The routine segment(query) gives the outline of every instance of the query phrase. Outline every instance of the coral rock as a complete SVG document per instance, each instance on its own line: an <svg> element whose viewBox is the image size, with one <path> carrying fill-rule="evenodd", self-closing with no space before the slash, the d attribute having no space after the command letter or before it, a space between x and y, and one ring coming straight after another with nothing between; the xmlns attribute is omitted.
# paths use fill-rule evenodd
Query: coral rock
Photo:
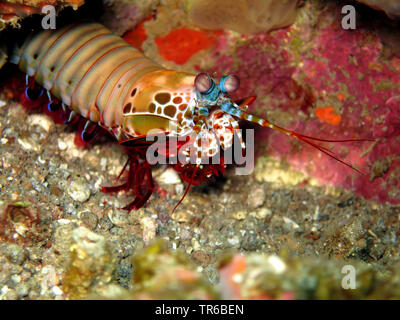
<svg viewBox="0 0 400 320"><path fill-rule="evenodd" d="M285 300L302 299L397 299L399 286L398 273L395 268L390 273L391 277L386 277L374 270L370 265L353 262L349 265L339 260L312 259L271 255L250 254L245 256L239 255L233 256L231 260L221 266L220 271L221 278L220 287L222 297L226 299L255 299L259 300L280 299ZM357 271L356 286L353 290L344 289L347 284L345 276L349 267Z"/></svg>
<svg viewBox="0 0 400 320"><path fill-rule="evenodd" d="M208 0L186 0L189 16L197 26L207 29L227 29L239 32L245 34L251 34L270 31L271 30L291 25L295 20L297 11L298 1L294 0L275 1L273 0L255 0L251 1L245 0L238 0L233 2L229 0L222 0L218 1Z"/></svg>
<svg viewBox="0 0 400 320"><path fill-rule="evenodd" d="M71 260L69 268L63 281L63 291L67 293L72 299L80 299L85 298L94 287L104 285L111 281L112 276L115 266L114 261L110 253L110 249L104 237L92 232L88 229L84 227L78 227L73 232L73 243L70 248L71 252Z"/></svg>
<svg viewBox="0 0 400 320"><path fill-rule="evenodd" d="M190 262L188 258L181 253L172 251L168 248L166 242L158 241L144 250L142 253L136 255L133 260L134 268L134 272L133 276L135 289L131 298L138 299L211 299L216 298L216 294L210 285L201 274L196 271L194 265Z"/></svg>

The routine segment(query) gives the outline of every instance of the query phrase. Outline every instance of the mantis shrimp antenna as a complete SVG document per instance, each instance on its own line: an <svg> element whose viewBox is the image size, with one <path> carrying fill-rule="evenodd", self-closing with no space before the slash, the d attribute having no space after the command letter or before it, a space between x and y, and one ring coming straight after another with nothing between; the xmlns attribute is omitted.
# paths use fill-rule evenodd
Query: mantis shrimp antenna
<svg viewBox="0 0 400 320"><path fill-rule="evenodd" d="M272 123L264 119L257 116L252 115L242 110L240 106L231 103L227 103L221 107L224 111L232 115L250 122L255 123L263 127L267 127L285 134L289 136L293 137L306 143L317 149L330 157L354 170L355 171L363 175L366 174L359 170L349 163L346 162L337 157L333 151L329 149L317 144L312 141L329 142L352 142L375 141L372 139L353 139L335 140L315 138L310 136L303 135L293 131L283 128Z"/></svg>
<svg viewBox="0 0 400 320"><path fill-rule="evenodd" d="M192 184L193 184L194 178L198 169L200 165L196 165L195 169L194 169L191 177L189 181L185 191L179 202L177 203L173 209L171 214L175 212L176 208L180 205L186 196L189 191Z"/></svg>

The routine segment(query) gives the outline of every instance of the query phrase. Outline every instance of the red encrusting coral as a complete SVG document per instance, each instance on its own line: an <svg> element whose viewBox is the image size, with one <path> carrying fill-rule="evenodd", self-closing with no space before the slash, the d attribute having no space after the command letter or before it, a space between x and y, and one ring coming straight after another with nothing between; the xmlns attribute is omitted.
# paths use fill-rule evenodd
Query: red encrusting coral
<svg viewBox="0 0 400 320"><path fill-rule="evenodd" d="M184 64L197 52L214 46L216 41L216 35L220 35L221 31L213 31L215 32L200 30L194 30L184 27L174 30L164 37L160 36L155 38L155 42L158 48L160 54L165 60L172 61L178 64Z"/></svg>
<svg viewBox="0 0 400 320"><path fill-rule="evenodd" d="M128 31L123 35L123 39L129 43L136 48L142 51L142 46L143 42L147 40L147 32L144 26L146 22L151 20L153 19L153 15L152 15L147 18L137 25L135 29Z"/></svg>
<svg viewBox="0 0 400 320"><path fill-rule="evenodd" d="M133 30L129 31L123 35L123 39L138 49L141 50L141 48L143 43L147 38L146 30L144 28L144 22L143 22L137 26L138 27Z"/></svg>
<svg viewBox="0 0 400 320"><path fill-rule="evenodd" d="M334 112L334 108L330 106L326 107L320 108L315 109L315 113L318 118L320 120L333 125L339 125L341 120L341 115Z"/></svg>

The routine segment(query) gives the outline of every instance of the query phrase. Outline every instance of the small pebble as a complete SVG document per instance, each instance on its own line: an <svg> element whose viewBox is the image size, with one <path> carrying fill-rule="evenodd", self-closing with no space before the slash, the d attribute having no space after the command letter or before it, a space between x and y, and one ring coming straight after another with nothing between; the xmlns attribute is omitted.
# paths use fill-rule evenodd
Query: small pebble
<svg viewBox="0 0 400 320"><path fill-rule="evenodd" d="M243 220L245 219L247 215L247 211L243 210L239 210L239 211L233 213L233 215L232 215L234 219L239 220Z"/></svg>
<svg viewBox="0 0 400 320"><path fill-rule="evenodd" d="M202 266L206 266L210 263L210 259L209 255L204 252L205 251L199 250L194 252L193 252L191 256L196 262L201 264Z"/></svg>
<svg viewBox="0 0 400 320"><path fill-rule="evenodd" d="M228 237L227 241L231 246L235 246L234 247L239 245L240 244L240 240L238 236L233 236L235 237L229 238Z"/></svg>
<svg viewBox="0 0 400 320"><path fill-rule="evenodd" d="M2 253L13 263L20 265L26 260L27 254L27 253L23 247L19 245L15 244L5 244L0 247L1 254Z"/></svg>
<svg viewBox="0 0 400 320"><path fill-rule="evenodd" d="M172 219L178 222L189 222L191 217L191 215L186 211L180 210L176 210L171 216Z"/></svg>
<svg viewBox="0 0 400 320"><path fill-rule="evenodd" d="M156 220L150 217L143 217L140 219L140 223L142 227L143 231L143 240L146 246L147 245L148 245L151 240L155 238L156 234L157 224Z"/></svg>
<svg viewBox="0 0 400 320"><path fill-rule="evenodd" d="M98 222L98 219L96 215L91 213L92 212L84 211L86 212L81 212L78 216L83 223L90 229L93 231L97 226Z"/></svg>
<svg viewBox="0 0 400 320"><path fill-rule="evenodd" d="M264 204L266 195L265 196L265 192L263 188L257 188L248 195L247 201L246 201L249 208L251 210L261 207Z"/></svg>
<svg viewBox="0 0 400 320"><path fill-rule="evenodd" d="M36 143L36 141L32 139L22 139L18 138L17 141L25 151L34 151L39 152L41 149L40 145Z"/></svg>
<svg viewBox="0 0 400 320"><path fill-rule="evenodd" d="M30 116L29 117L27 123L28 123L32 126L37 125L41 127L44 131L49 132L50 129L54 123L48 116L41 114L34 114Z"/></svg>
<svg viewBox="0 0 400 320"><path fill-rule="evenodd" d="M76 201L80 202L84 202L88 200L90 196L90 191L87 184L85 183L81 180L76 180L78 181L73 181L68 187L67 191L71 198Z"/></svg>
<svg viewBox="0 0 400 320"><path fill-rule="evenodd" d="M262 220L266 219L266 218L271 216L272 215L272 211L268 208L258 208L253 214L257 219Z"/></svg>
<svg viewBox="0 0 400 320"><path fill-rule="evenodd" d="M191 242L192 244L193 249L196 250L200 250L201 248L201 246L199 242L196 238L193 238Z"/></svg>
<svg viewBox="0 0 400 320"><path fill-rule="evenodd" d="M159 176L158 180L160 183L173 185L176 184L180 184L181 182L181 180L179 176L175 170L171 169L167 169Z"/></svg>
<svg viewBox="0 0 400 320"><path fill-rule="evenodd" d="M58 146L61 151L63 151L67 149L68 148L68 144L61 139L58 139Z"/></svg>
<svg viewBox="0 0 400 320"><path fill-rule="evenodd" d="M53 286L52 288L52 292L56 295L62 295L63 293L63 291L57 286Z"/></svg>
<svg viewBox="0 0 400 320"><path fill-rule="evenodd" d="M295 222L289 218L284 216L283 215L283 219L285 223L286 224L292 228L293 229L298 229L300 226Z"/></svg>
<svg viewBox="0 0 400 320"><path fill-rule="evenodd" d="M190 230L184 229L182 229L180 233L181 239L184 240L190 240L192 237L192 232L191 234Z"/></svg>

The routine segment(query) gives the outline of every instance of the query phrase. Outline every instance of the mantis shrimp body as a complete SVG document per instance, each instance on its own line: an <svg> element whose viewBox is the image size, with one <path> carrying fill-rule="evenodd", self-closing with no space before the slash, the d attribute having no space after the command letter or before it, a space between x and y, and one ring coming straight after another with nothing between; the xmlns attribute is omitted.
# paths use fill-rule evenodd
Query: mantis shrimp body
<svg viewBox="0 0 400 320"><path fill-rule="evenodd" d="M238 120L244 119L264 127L272 128L312 145L332 157L343 163L326 149L315 144L312 140L329 141L305 136L274 125L266 120L246 113L247 104L253 99L249 98L239 105L232 101L229 94L239 88L239 79L233 75L222 77L218 82L205 73L193 74L166 69L146 57L139 51L98 23L73 24L55 31L42 31L27 38L22 45L15 48L10 61L27 74L27 80L25 94L28 100L35 100L32 93L35 83L47 91L49 110L62 109L68 123L79 115L87 120L81 135L84 140L88 140L92 135L97 125L109 131L128 153L128 161L123 171L130 165L126 182L119 186L103 188L104 192L133 191L136 197L125 209L129 210L139 208L144 205L154 190L151 167L146 158L146 152L151 144L146 138L151 135L164 132L167 137L185 137L184 143L178 143L177 148L180 153L189 156L189 149L194 150L195 159L193 163L177 163L172 166L188 184L202 184L214 176L224 172L225 164L202 164L202 159L214 157L220 150L231 148L235 134L241 143L241 148L245 148L239 129ZM165 149L165 156L173 156Z"/></svg>

